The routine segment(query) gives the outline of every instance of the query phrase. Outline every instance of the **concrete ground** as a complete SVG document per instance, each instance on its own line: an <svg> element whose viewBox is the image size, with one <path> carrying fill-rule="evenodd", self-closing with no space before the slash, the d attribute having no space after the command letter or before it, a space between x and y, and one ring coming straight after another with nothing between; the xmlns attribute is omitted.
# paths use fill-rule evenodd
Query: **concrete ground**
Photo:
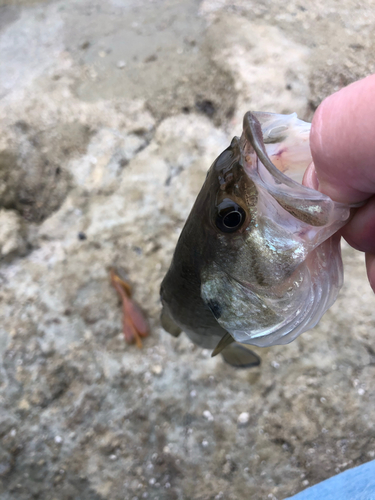
<svg viewBox="0 0 375 500"><path fill-rule="evenodd" d="M373 2L361 0L319 1L313 3L240 0L108 0L22 1L0 0L0 495L2 500L142 500L282 499L324 479L375 457L375 299L366 279L363 255L343 245L345 284L336 303L316 327L287 346L257 350L263 362L259 368L239 372L191 344L184 335L175 340L161 329L158 291L179 234L210 164L240 130L242 117L247 109L287 113L295 111L308 121L322 98L356 79L375 71L375 10ZM149 318L151 333L142 350L125 344L121 332L121 309L116 293L109 283L108 270L113 263L126 268L136 297Z"/></svg>

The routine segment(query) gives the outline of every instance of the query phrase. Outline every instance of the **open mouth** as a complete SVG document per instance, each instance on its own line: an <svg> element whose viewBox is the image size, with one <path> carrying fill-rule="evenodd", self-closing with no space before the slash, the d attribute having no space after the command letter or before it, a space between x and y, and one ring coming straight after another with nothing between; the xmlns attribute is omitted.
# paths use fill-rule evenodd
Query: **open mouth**
<svg viewBox="0 0 375 500"><path fill-rule="evenodd" d="M312 160L309 144L309 140L311 124L298 119L296 114L286 115L258 112L253 113L249 112L244 115L244 135L248 141L252 144L261 161L266 163L265 165L267 169L272 169L273 173L281 182L289 183L287 179L275 172L274 168L297 183L302 184L303 174ZM263 154L268 157L264 158Z"/></svg>
<svg viewBox="0 0 375 500"><path fill-rule="evenodd" d="M337 209L342 210L343 206L335 203L328 197L315 190L302 185L299 181L302 177L311 160L308 140L309 124L301 121L294 115L274 115L270 113L255 113L247 112L244 117L243 124L243 133L240 140L240 145L243 158L244 170L257 187L267 193L286 211L301 222L314 227L321 227L329 224L332 219L337 218ZM276 167L272 160L274 158L280 169ZM348 217L350 213L346 212L341 216ZM292 173L292 177L285 174ZM272 153L272 159L269 154Z"/></svg>

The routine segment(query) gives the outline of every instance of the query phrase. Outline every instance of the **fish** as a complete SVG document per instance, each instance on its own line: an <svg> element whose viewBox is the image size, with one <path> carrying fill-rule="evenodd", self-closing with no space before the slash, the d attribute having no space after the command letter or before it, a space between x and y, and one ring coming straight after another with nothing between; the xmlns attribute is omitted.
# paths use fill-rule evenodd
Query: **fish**
<svg viewBox="0 0 375 500"><path fill-rule="evenodd" d="M343 269L340 247L340 237L335 234L350 218L350 207L302 184L303 174L312 160L309 144L311 124L299 119L295 113L288 115L249 111L244 115L242 136L233 138L228 148L220 154L209 169L204 183L179 237L170 266L161 284L160 293L162 305L161 322L163 328L173 336L178 336L183 330L196 345L213 350L212 355L221 354L226 362L238 368L260 365L260 358L248 346L267 347L289 343L302 333L313 328L336 299L343 282Z"/></svg>

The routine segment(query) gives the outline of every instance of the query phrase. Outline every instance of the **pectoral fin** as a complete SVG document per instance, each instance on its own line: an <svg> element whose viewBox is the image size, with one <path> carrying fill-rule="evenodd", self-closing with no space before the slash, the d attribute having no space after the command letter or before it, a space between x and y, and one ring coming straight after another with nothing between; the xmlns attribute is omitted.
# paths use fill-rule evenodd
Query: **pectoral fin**
<svg viewBox="0 0 375 500"><path fill-rule="evenodd" d="M163 307L160 318L161 324L161 325L165 331L166 331L170 334L175 337L178 337L182 331L180 327L174 322L166 311L164 307Z"/></svg>
<svg viewBox="0 0 375 500"><path fill-rule="evenodd" d="M235 342L235 341L231 335L227 332L225 332L227 333L223 336L214 350L211 355L211 357L213 357L220 353L220 352L232 343Z"/></svg>
<svg viewBox="0 0 375 500"><path fill-rule="evenodd" d="M213 357L220 353L222 354L224 360L229 364L234 367L239 368L247 368L260 365L261 361L258 355L257 355L247 347L247 345L240 344L235 342L232 336L227 332L221 339L211 355Z"/></svg>
<svg viewBox="0 0 375 500"><path fill-rule="evenodd" d="M255 366L259 366L261 362L261 358L247 347L247 346L236 343L233 343L222 350L221 354L225 362L236 368L249 368Z"/></svg>

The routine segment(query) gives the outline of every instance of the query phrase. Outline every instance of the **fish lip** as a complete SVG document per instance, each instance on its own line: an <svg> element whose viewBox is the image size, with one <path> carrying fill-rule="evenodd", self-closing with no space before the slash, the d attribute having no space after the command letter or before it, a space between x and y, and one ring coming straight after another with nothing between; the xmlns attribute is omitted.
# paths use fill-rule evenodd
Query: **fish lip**
<svg viewBox="0 0 375 500"><path fill-rule="evenodd" d="M255 148L251 143L246 136L245 132L244 130L239 140L240 156L240 163L244 171L247 175L252 181L259 179L260 173L259 168L259 164L260 160Z"/></svg>
<svg viewBox="0 0 375 500"><path fill-rule="evenodd" d="M268 155L267 151L264 144L264 139L261 124L255 115L249 111L244 115L243 122L243 131L240 139L241 149L241 153L250 165L254 163L251 159L254 155L257 159L256 168L252 169L248 167L249 171L256 170L259 177L263 180L258 167L258 160L272 177L276 185L284 185L293 188L300 185L294 181L278 169L273 163Z"/></svg>

